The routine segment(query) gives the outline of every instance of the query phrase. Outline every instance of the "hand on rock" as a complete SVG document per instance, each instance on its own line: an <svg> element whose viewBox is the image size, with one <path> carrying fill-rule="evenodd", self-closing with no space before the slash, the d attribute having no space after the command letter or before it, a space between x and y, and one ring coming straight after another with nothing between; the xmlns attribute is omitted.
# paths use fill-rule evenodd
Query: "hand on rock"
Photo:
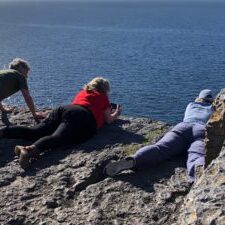
<svg viewBox="0 0 225 225"><path fill-rule="evenodd" d="M47 118L48 113L46 112L36 112L35 117L34 115L34 119L36 123L40 123L40 120L45 118L46 116Z"/></svg>

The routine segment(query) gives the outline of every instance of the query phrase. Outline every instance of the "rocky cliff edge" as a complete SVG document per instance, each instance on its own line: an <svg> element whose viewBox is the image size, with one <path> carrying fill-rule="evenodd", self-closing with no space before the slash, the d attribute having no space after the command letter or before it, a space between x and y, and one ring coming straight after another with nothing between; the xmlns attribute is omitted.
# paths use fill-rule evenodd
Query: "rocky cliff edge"
<svg viewBox="0 0 225 225"><path fill-rule="evenodd" d="M62 148L50 150L41 156L39 160L33 163L30 169L25 171L19 167L18 160L14 154L14 146L18 144L25 145L30 143L23 140L0 140L0 224L9 225L56 225L60 224L71 225L84 225L88 224L105 225L117 225L128 224L132 225L151 224L224 224L224 211L221 207L225 205L225 177L224 173L225 167L224 161L225 155L224 150L220 155L207 169L195 185L191 187L186 179L185 158L181 156L149 170L134 173L130 171L124 172L114 178L106 178L101 174L103 164L110 160L116 160L134 152L139 148L149 143L153 143L163 135L170 128L169 124L144 118L121 117L115 123L106 126L92 139L82 144L75 146L66 146ZM30 113L26 111L15 110L10 119L13 123L32 126L33 122Z"/></svg>

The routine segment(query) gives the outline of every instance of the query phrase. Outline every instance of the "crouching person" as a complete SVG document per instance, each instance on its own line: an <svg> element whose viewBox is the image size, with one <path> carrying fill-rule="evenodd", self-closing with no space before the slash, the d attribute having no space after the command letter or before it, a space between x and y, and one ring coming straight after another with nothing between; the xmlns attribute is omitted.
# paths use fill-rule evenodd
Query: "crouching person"
<svg viewBox="0 0 225 225"><path fill-rule="evenodd" d="M36 112L35 106L32 98L30 94L27 82L27 79L30 68L29 63L24 60L19 58L15 58L9 64L9 69L4 70L0 70L0 110L2 113L2 120L5 125L9 125L10 123L7 117L7 113L8 113L12 112L12 108L6 107L3 106L1 102L6 98L7 98L15 93L19 91L21 91L27 105L33 116L36 122L37 121L38 121L44 117L44 115L45 114Z"/></svg>

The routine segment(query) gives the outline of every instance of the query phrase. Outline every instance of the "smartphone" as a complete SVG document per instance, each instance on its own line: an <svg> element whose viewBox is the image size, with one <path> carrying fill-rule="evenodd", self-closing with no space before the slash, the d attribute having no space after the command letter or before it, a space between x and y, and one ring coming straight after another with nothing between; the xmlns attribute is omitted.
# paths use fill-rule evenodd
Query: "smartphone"
<svg viewBox="0 0 225 225"><path fill-rule="evenodd" d="M111 107L112 109L116 109L118 104L112 103L111 102ZM119 106L120 108L120 105Z"/></svg>

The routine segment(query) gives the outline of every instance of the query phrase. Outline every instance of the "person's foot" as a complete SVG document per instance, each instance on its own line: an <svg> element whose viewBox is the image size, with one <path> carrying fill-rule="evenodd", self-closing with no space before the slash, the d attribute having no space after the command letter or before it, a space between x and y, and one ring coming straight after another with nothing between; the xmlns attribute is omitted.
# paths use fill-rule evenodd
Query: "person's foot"
<svg viewBox="0 0 225 225"><path fill-rule="evenodd" d="M113 177L114 176L125 170L132 169L135 167L135 160L133 158L129 157L130 158L126 158L116 162L111 162L105 166L104 170L104 174L107 176Z"/></svg>
<svg viewBox="0 0 225 225"><path fill-rule="evenodd" d="M27 169L30 165L30 161L31 155L26 149L22 149L20 153L19 163L20 165L23 169Z"/></svg>
<svg viewBox="0 0 225 225"><path fill-rule="evenodd" d="M15 146L15 152L17 156L18 154L19 158L19 162L20 166L24 169L28 168L30 165L30 161L35 158L36 160L38 156L38 151L34 145L30 146Z"/></svg>
<svg viewBox="0 0 225 225"><path fill-rule="evenodd" d="M19 157L19 162L20 166L24 169L28 168L30 165L30 160L32 153L29 151L23 146L15 146L15 152Z"/></svg>
<svg viewBox="0 0 225 225"><path fill-rule="evenodd" d="M6 112L2 112L1 118L4 125L8 127L9 126L13 124L9 121L9 120Z"/></svg>
<svg viewBox="0 0 225 225"><path fill-rule="evenodd" d="M21 146L17 145L17 147L16 145L14 151L17 156L20 156L21 149L25 146Z"/></svg>

